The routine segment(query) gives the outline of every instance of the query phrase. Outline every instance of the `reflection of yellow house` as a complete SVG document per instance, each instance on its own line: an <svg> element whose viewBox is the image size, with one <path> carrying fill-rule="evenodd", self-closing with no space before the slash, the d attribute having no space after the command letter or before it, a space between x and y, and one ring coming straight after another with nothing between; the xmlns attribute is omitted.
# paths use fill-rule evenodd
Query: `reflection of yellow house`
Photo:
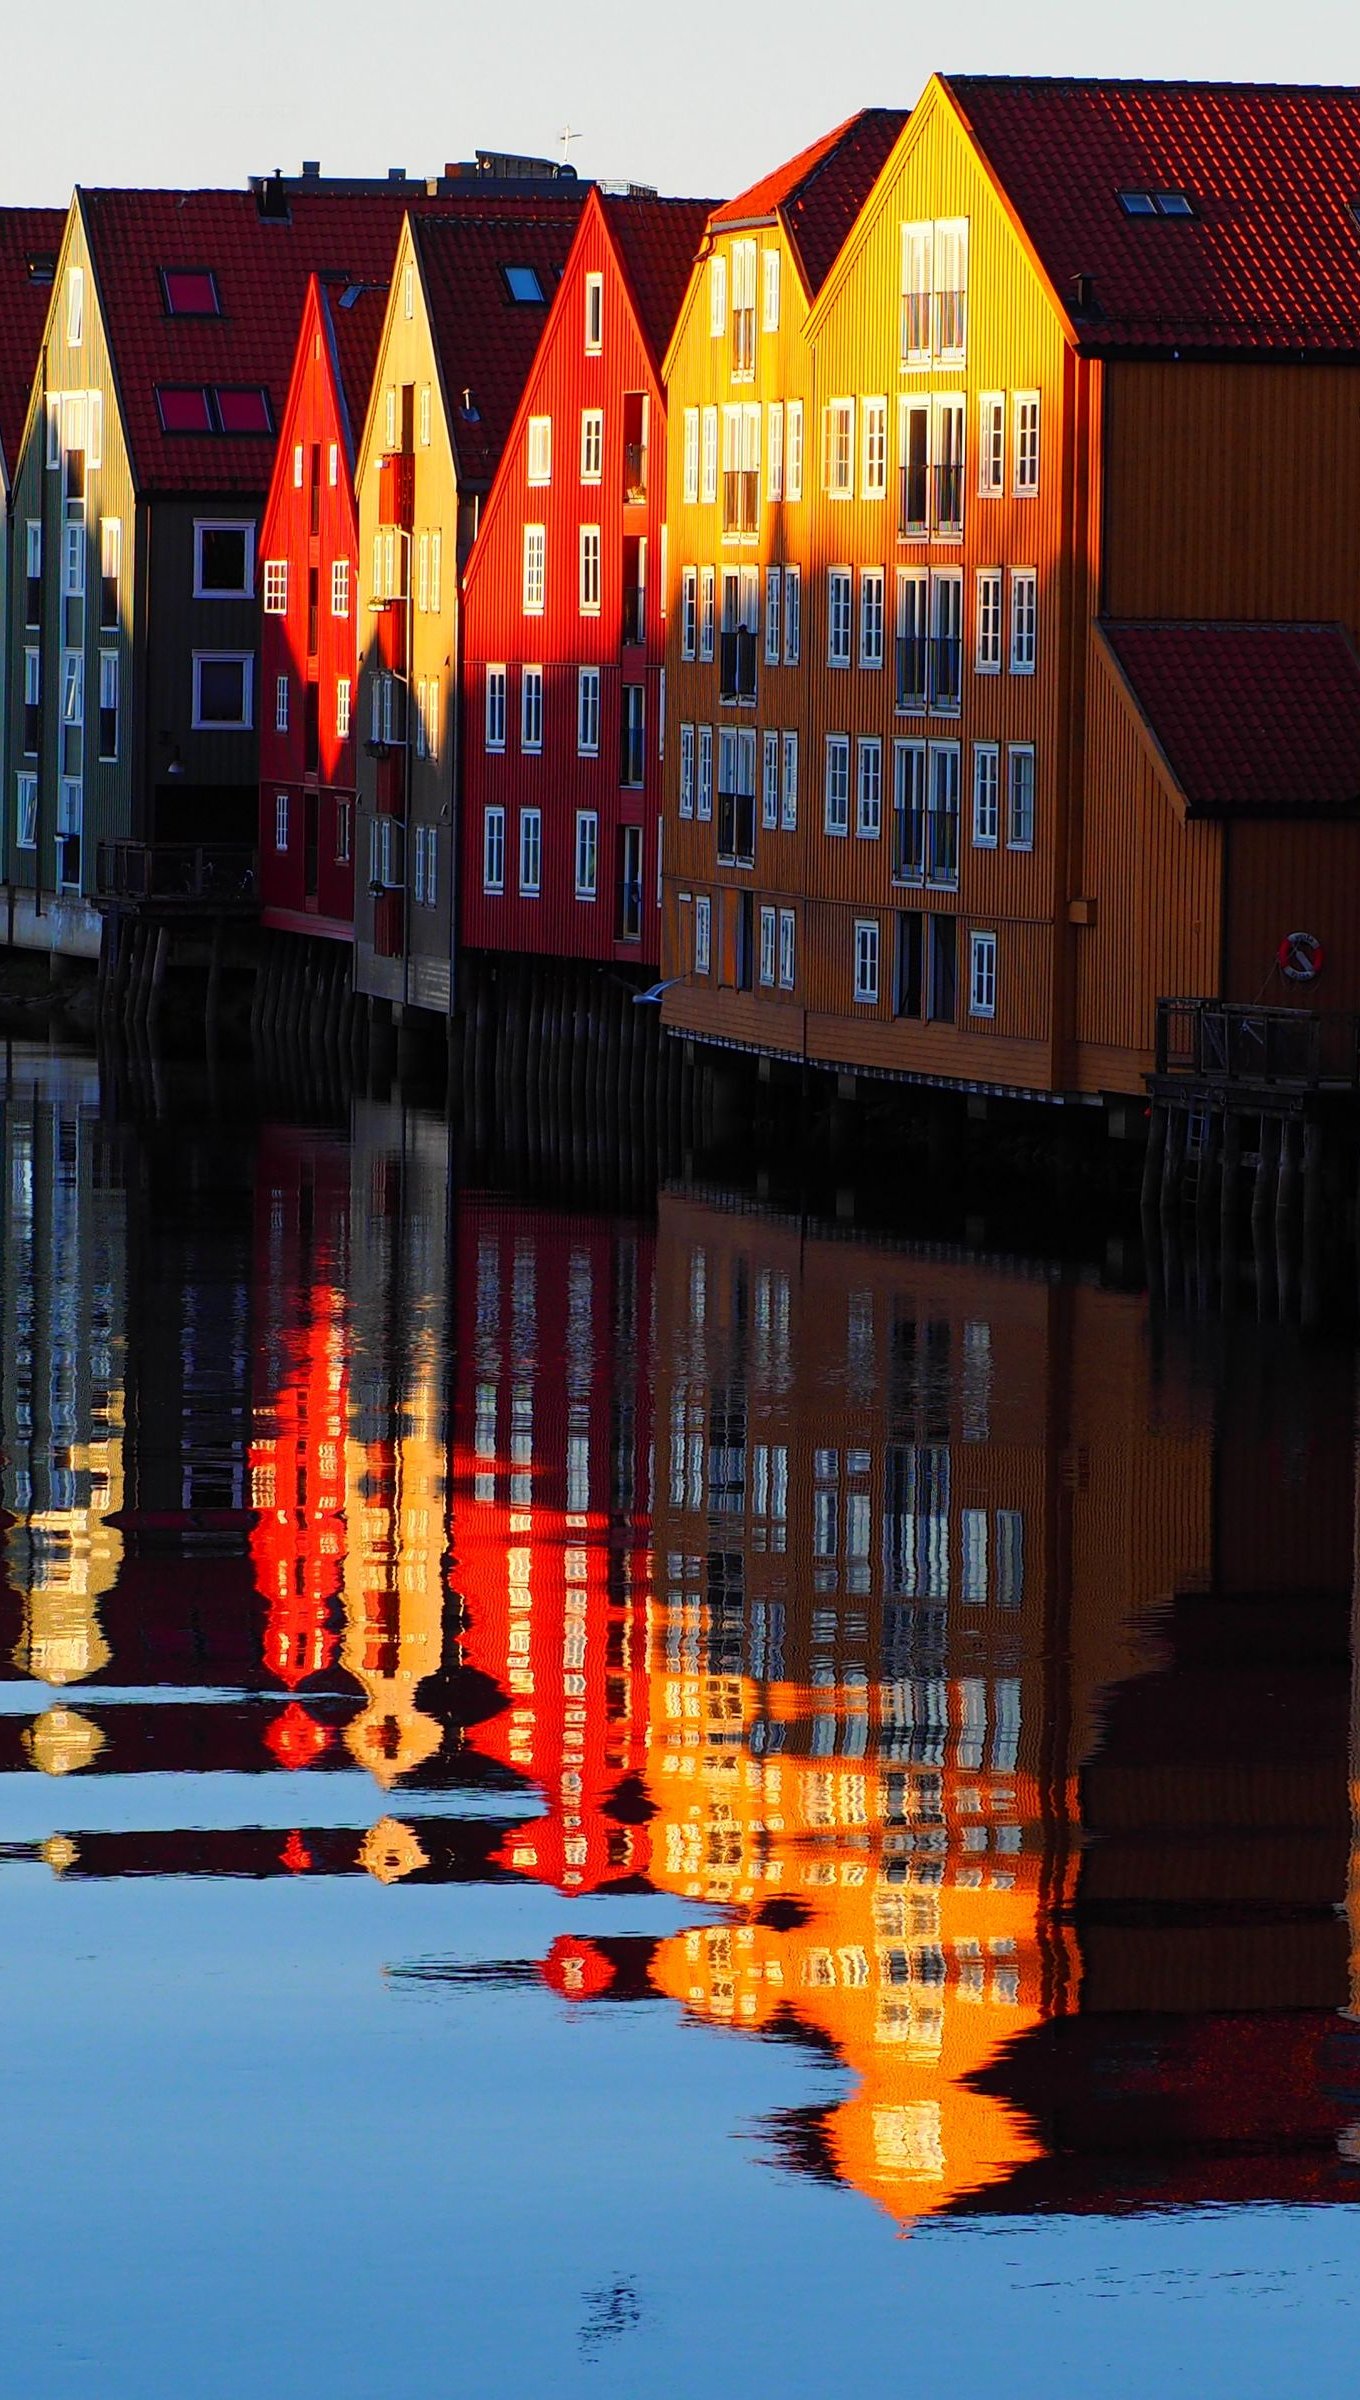
<svg viewBox="0 0 1360 2400"><path fill-rule="evenodd" d="M57 1777L77 1771L91 1764L104 1748L106 1737L97 1725L79 1712L57 1704L44 1712L23 1732L24 1747L34 1767L40 1772Z"/></svg>
<svg viewBox="0 0 1360 2400"><path fill-rule="evenodd" d="M915 1762L879 1698L868 1712L865 1693L815 1692L816 1719L856 1720L850 1754L805 1756L815 1696L790 1685L761 1688L736 1677L668 1674L655 1679L649 1790L659 1812L652 1828L653 1880L686 1899L733 1906L736 1919L679 1933L660 1946L651 1977L678 2003L712 2021L759 2033L784 2011L829 2040L856 2079L852 2093L829 2112L825 2133L838 2173L900 2220L928 2212L1007 2176L1041 2150L1014 2111L970 2084L998 2048L1064 2005L1075 1975L1066 1935L1052 1924L1055 1900L1032 1776L993 1762L994 1743L975 1765L975 1688L952 1687L930 1764ZM752 1750L757 1717L765 1755Z"/></svg>
<svg viewBox="0 0 1360 2400"><path fill-rule="evenodd" d="M409 1385L400 1415L403 1433L375 1444L347 1441L345 1510L348 1532L343 1581L345 1624L341 1659L365 1690L367 1706L345 1729L345 1739L355 1759L386 1789L437 1753L445 1731L439 1719L416 1706L417 1687L442 1665L446 1452L437 1439L436 1357L432 1337L422 1333L411 1343Z"/></svg>
<svg viewBox="0 0 1360 2400"><path fill-rule="evenodd" d="M6 1541L8 1578L23 1597L23 1631L13 1655L18 1669L56 1688L96 1675L108 1662L110 1653L99 1623L98 1602L115 1584L123 1554L122 1535L109 1521L123 1506L122 1394L111 1393L107 1405L108 1431L98 1440L73 1446L65 1472L77 1497L70 1505L32 1510L13 1524Z"/></svg>

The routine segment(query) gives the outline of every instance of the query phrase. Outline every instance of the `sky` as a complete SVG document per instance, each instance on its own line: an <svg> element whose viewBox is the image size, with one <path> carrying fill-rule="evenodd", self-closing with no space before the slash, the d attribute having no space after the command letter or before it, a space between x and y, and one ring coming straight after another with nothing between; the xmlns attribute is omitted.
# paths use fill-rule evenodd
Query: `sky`
<svg viewBox="0 0 1360 2400"><path fill-rule="evenodd" d="M910 106L933 69L1360 83L1360 6L1349 0L1109 0L1083 8L1067 0L975 0L941 34L934 12L859 0L790 0L740 8L696 0L675 7L652 0L508 0L472 8L459 0L231 0L225 8L187 6L180 0L65 0L58 43L46 8L12 8L5 23L6 139L0 154L0 204L64 204L74 184L241 185L249 174L319 157L328 173L433 172L482 146L561 156L564 127L578 132L567 153L582 175L629 178L693 196L728 197L863 104Z"/></svg>

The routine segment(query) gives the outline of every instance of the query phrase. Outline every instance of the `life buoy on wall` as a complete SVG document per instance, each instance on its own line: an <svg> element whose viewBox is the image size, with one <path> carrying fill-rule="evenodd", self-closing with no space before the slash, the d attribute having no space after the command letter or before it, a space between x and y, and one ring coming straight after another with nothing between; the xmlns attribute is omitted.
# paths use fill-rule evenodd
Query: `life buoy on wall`
<svg viewBox="0 0 1360 2400"><path fill-rule="evenodd" d="M1277 951L1277 964L1283 976L1292 983L1311 983L1321 974L1325 961L1324 949L1317 936L1305 931L1288 933L1281 941Z"/></svg>

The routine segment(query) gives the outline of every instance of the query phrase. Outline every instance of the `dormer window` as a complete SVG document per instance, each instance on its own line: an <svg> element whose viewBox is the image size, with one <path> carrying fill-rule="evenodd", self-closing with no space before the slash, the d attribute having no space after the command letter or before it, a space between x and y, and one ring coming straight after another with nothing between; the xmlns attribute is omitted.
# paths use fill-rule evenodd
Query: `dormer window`
<svg viewBox="0 0 1360 2400"><path fill-rule="evenodd" d="M502 271L511 300L517 303L543 303L546 297L538 271L533 266L513 264L504 266Z"/></svg>
<svg viewBox="0 0 1360 2400"><path fill-rule="evenodd" d="M209 269L187 268L161 268L160 273L166 314L177 317L217 317L221 315L220 297L214 273Z"/></svg>

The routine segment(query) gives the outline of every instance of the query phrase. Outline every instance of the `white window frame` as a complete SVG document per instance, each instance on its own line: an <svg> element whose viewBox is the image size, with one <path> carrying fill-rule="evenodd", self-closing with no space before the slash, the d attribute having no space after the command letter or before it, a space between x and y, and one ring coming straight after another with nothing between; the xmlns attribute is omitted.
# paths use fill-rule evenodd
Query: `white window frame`
<svg viewBox="0 0 1360 2400"><path fill-rule="evenodd" d="M96 731L98 759L103 763L115 763L119 757L121 734L121 696L120 653L115 649L104 648L99 651L99 687ZM103 736L104 719L111 710L114 720L112 747L106 749Z"/></svg>
<svg viewBox="0 0 1360 2400"><path fill-rule="evenodd" d="M586 355L600 355L603 348L603 275L599 272L587 273L584 279L584 347Z"/></svg>
<svg viewBox="0 0 1360 2400"><path fill-rule="evenodd" d="M682 499L685 504L697 504L699 493L699 465L700 413L697 407L687 407L683 412L683 464Z"/></svg>
<svg viewBox="0 0 1360 2400"><path fill-rule="evenodd" d="M830 397L823 409L822 490L827 498L838 502L853 500L855 483L855 401L853 396Z"/></svg>
<svg viewBox="0 0 1360 2400"><path fill-rule="evenodd" d="M527 421L526 436L526 481L529 486L535 488L551 486L552 419L550 415L531 415Z"/></svg>
<svg viewBox="0 0 1360 2400"><path fill-rule="evenodd" d="M881 927L877 918L854 921L854 1000L857 1005L877 1005L880 996Z"/></svg>
<svg viewBox="0 0 1360 2400"><path fill-rule="evenodd" d="M767 406L766 449L766 500L772 504L780 504L784 495L784 446L785 416L783 402L773 401Z"/></svg>
<svg viewBox="0 0 1360 2400"><path fill-rule="evenodd" d="M690 723L682 723L679 730L680 736L678 800L678 814L683 819L692 819L694 812L694 785L695 761L694 726Z"/></svg>
<svg viewBox="0 0 1360 2400"><path fill-rule="evenodd" d="M1000 814L1000 745L994 741L973 743L973 782L972 843L975 848L996 849L999 842Z"/></svg>
<svg viewBox="0 0 1360 2400"><path fill-rule="evenodd" d="M519 890L521 897L541 897L542 864L542 810L537 807L521 808L519 823Z"/></svg>
<svg viewBox="0 0 1360 2400"><path fill-rule="evenodd" d="M495 662L486 665L484 695L484 747L487 752L496 754L505 752L507 740L507 713L508 669L504 663Z"/></svg>
<svg viewBox="0 0 1360 2400"><path fill-rule="evenodd" d="M1007 750L1006 789L1006 847L1017 852L1033 851L1037 805L1037 770L1035 746L1031 743L1010 743Z"/></svg>
<svg viewBox="0 0 1360 2400"><path fill-rule="evenodd" d="M886 396L865 397L861 402L861 498L875 500L886 497L888 485L888 402Z"/></svg>
<svg viewBox="0 0 1360 2400"><path fill-rule="evenodd" d="M421 447L430 446L432 437L432 396L430 383L424 383L420 386L418 402L418 438ZM330 448L330 482L334 485L337 480L338 464L337 445L332 444Z"/></svg>
<svg viewBox="0 0 1360 2400"><path fill-rule="evenodd" d="M758 981L763 988L774 989L776 978L777 932L777 912L774 906L762 904L759 911L759 958Z"/></svg>
<svg viewBox="0 0 1360 2400"><path fill-rule="evenodd" d="M698 654L700 662L707 663L713 660L715 652L716 573L714 567L706 566L699 570L699 641Z"/></svg>
<svg viewBox="0 0 1360 2400"><path fill-rule="evenodd" d="M604 413L601 408L585 408L581 411L579 480L582 485L597 485L602 482L603 462L603 433Z"/></svg>
<svg viewBox="0 0 1360 2400"><path fill-rule="evenodd" d="M824 790L824 831L829 838L848 839L850 807L850 742L847 734L828 734L825 738Z"/></svg>
<svg viewBox="0 0 1360 2400"><path fill-rule="evenodd" d="M336 681L335 708L335 733L338 741L348 741L351 737L352 713L352 678L339 676Z"/></svg>
<svg viewBox="0 0 1360 2400"><path fill-rule="evenodd" d="M83 320L84 272L81 266L71 265L67 268L66 287L66 342L70 348L80 348L83 344Z"/></svg>
<svg viewBox="0 0 1360 2400"><path fill-rule="evenodd" d="M584 757L594 757L599 755L601 693L600 670L596 667L578 668L577 721L577 755Z"/></svg>
<svg viewBox="0 0 1360 2400"><path fill-rule="evenodd" d="M706 505L715 503L717 494L718 453L718 409L710 404L701 410L700 501Z"/></svg>
<svg viewBox="0 0 1360 2400"><path fill-rule="evenodd" d="M779 328L780 312L781 252L776 248L766 246L762 255L762 331L777 332Z"/></svg>
<svg viewBox="0 0 1360 2400"><path fill-rule="evenodd" d="M276 733L288 733L290 721L290 678L286 672L276 675L276 683L274 729Z"/></svg>
<svg viewBox="0 0 1360 2400"><path fill-rule="evenodd" d="M1017 390L1012 396L1012 492L1014 497L1028 499L1038 496L1040 475L1041 395L1037 390Z"/></svg>
<svg viewBox="0 0 1360 2400"><path fill-rule="evenodd" d="M574 888L578 902L592 902L598 897L598 813L593 810L577 810L575 821L574 864Z"/></svg>
<svg viewBox="0 0 1360 2400"><path fill-rule="evenodd" d="M1032 568L1012 568L1010 572L1010 625L1009 670L1014 675L1032 675L1037 671L1037 604L1038 582L1037 570Z"/></svg>
<svg viewBox="0 0 1360 2400"><path fill-rule="evenodd" d="M254 719L253 709L254 653L247 651L214 649L192 652L192 726L194 730L249 731L253 729ZM206 664L240 664L242 671L242 717L238 720L205 719L201 707L201 671Z"/></svg>
<svg viewBox="0 0 1360 2400"><path fill-rule="evenodd" d="M703 822L711 822L713 809L713 728L709 725L701 725L697 729L696 818Z"/></svg>
<svg viewBox="0 0 1360 2400"><path fill-rule="evenodd" d="M255 550L256 528L253 520L234 518L195 518L194 526L193 597L197 599L217 601L252 600L255 596ZM241 533L244 537L243 585L229 589L205 588L203 581L203 536L215 532Z"/></svg>
<svg viewBox="0 0 1360 2400"><path fill-rule="evenodd" d="M783 574L784 628L784 664L795 665L800 664L801 644L801 591L802 587L801 566L794 564L785 566Z"/></svg>
<svg viewBox="0 0 1360 2400"><path fill-rule="evenodd" d="M696 896L694 907L694 973L707 976L711 970L711 900L706 896Z"/></svg>
<svg viewBox="0 0 1360 2400"><path fill-rule="evenodd" d="M542 753L544 732L544 671L541 664L524 664L521 670L520 748L523 754L537 755Z"/></svg>
<svg viewBox="0 0 1360 2400"><path fill-rule="evenodd" d="M36 773L29 770L21 770L16 774L15 813L15 846L18 851L37 851L37 822L39 779Z"/></svg>
<svg viewBox="0 0 1360 2400"><path fill-rule="evenodd" d="M974 931L969 935L969 1014L974 1017L990 1019L995 1017L997 984L997 937L995 933Z"/></svg>
<svg viewBox="0 0 1360 2400"><path fill-rule="evenodd" d="M581 617L598 617L601 612L602 572L602 533L599 525L582 524L579 529L578 573L578 609Z"/></svg>
<svg viewBox="0 0 1360 2400"><path fill-rule="evenodd" d="M263 614L275 616L286 616L288 604L289 563L287 559L264 561L263 566Z"/></svg>
<svg viewBox="0 0 1360 2400"><path fill-rule="evenodd" d="M777 666L780 662L782 617L781 598L781 568L776 565L766 567L765 578L764 664Z"/></svg>
<svg viewBox="0 0 1360 2400"><path fill-rule="evenodd" d="M347 620L350 614L351 573L350 562L347 556L333 558L331 572L331 589L330 602L332 619Z"/></svg>
<svg viewBox="0 0 1360 2400"><path fill-rule="evenodd" d="M522 614L527 615L541 615L545 612L546 594L546 527L542 524L526 523L523 527L522 556Z"/></svg>
<svg viewBox="0 0 1360 2400"><path fill-rule="evenodd" d="M862 669L879 670L884 665L886 627L886 572L880 567L866 567L860 573L859 640L859 664Z"/></svg>
<svg viewBox="0 0 1360 2400"><path fill-rule="evenodd" d="M62 564L62 590L64 598L83 598L85 594L87 549L86 527L83 521L67 521L62 526L61 560Z"/></svg>
<svg viewBox="0 0 1360 2400"><path fill-rule="evenodd" d="M697 654L698 632L698 569L693 566L683 566L681 570L680 607L680 656L682 660L694 660Z"/></svg>
<svg viewBox="0 0 1360 2400"><path fill-rule="evenodd" d="M832 668L850 668L852 661L853 621L853 576L849 566L831 566L827 572L827 665Z"/></svg>
<svg viewBox="0 0 1360 2400"><path fill-rule="evenodd" d="M709 331L711 340L725 337L727 326L727 262L725 253L718 249L710 256L708 277Z"/></svg>
<svg viewBox="0 0 1360 2400"><path fill-rule="evenodd" d="M781 907L779 913L779 949L778 982L780 990L791 990L795 988L796 976L796 913L792 907Z"/></svg>
<svg viewBox="0 0 1360 2400"><path fill-rule="evenodd" d="M763 830L777 830L779 825L780 803L780 736L777 731L766 729L762 735L762 781L761 822Z"/></svg>
<svg viewBox="0 0 1360 2400"><path fill-rule="evenodd" d="M975 581L975 639L974 672L986 676L999 675L1002 670L1002 621L1003 585L1002 570L998 568L978 568Z"/></svg>
<svg viewBox="0 0 1360 2400"><path fill-rule="evenodd" d="M978 422L978 496L983 497L1001 497L1005 489L1005 392L984 392L979 395Z"/></svg>
<svg viewBox="0 0 1360 2400"><path fill-rule="evenodd" d="M802 400L788 400L785 404L785 499L790 502L800 502L803 495L804 441L804 413Z"/></svg>
<svg viewBox="0 0 1360 2400"><path fill-rule="evenodd" d="M877 737L859 737L857 744L856 775L856 836L860 839L879 839L882 829L882 741Z"/></svg>
<svg viewBox="0 0 1360 2400"><path fill-rule="evenodd" d="M799 738L796 730L785 730L782 737L781 830L794 832L797 828L799 771L798 766Z"/></svg>
<svg viewBox="0 0 1360 2400"><path fill-rule="evenodd" d="M277 854L286 854L289 847L289 795L285 793L275 793L274 849Z"/></svg>
<svg viewBox="0 0 1360 2400"><path fill-rule="evenodd" d="M934 227L932 221L908 221L901 225L899 336L900 362L908 366L930 365L932 355L933 305L933 253Z"/></svg>
<svg viewBox="0 0 1360 2400"><path fill-rule="evenodd" d="M485 894L497 897L505 892L506 811L503 805L493 804L484 808L483 831L482 889Z"/></svg>

